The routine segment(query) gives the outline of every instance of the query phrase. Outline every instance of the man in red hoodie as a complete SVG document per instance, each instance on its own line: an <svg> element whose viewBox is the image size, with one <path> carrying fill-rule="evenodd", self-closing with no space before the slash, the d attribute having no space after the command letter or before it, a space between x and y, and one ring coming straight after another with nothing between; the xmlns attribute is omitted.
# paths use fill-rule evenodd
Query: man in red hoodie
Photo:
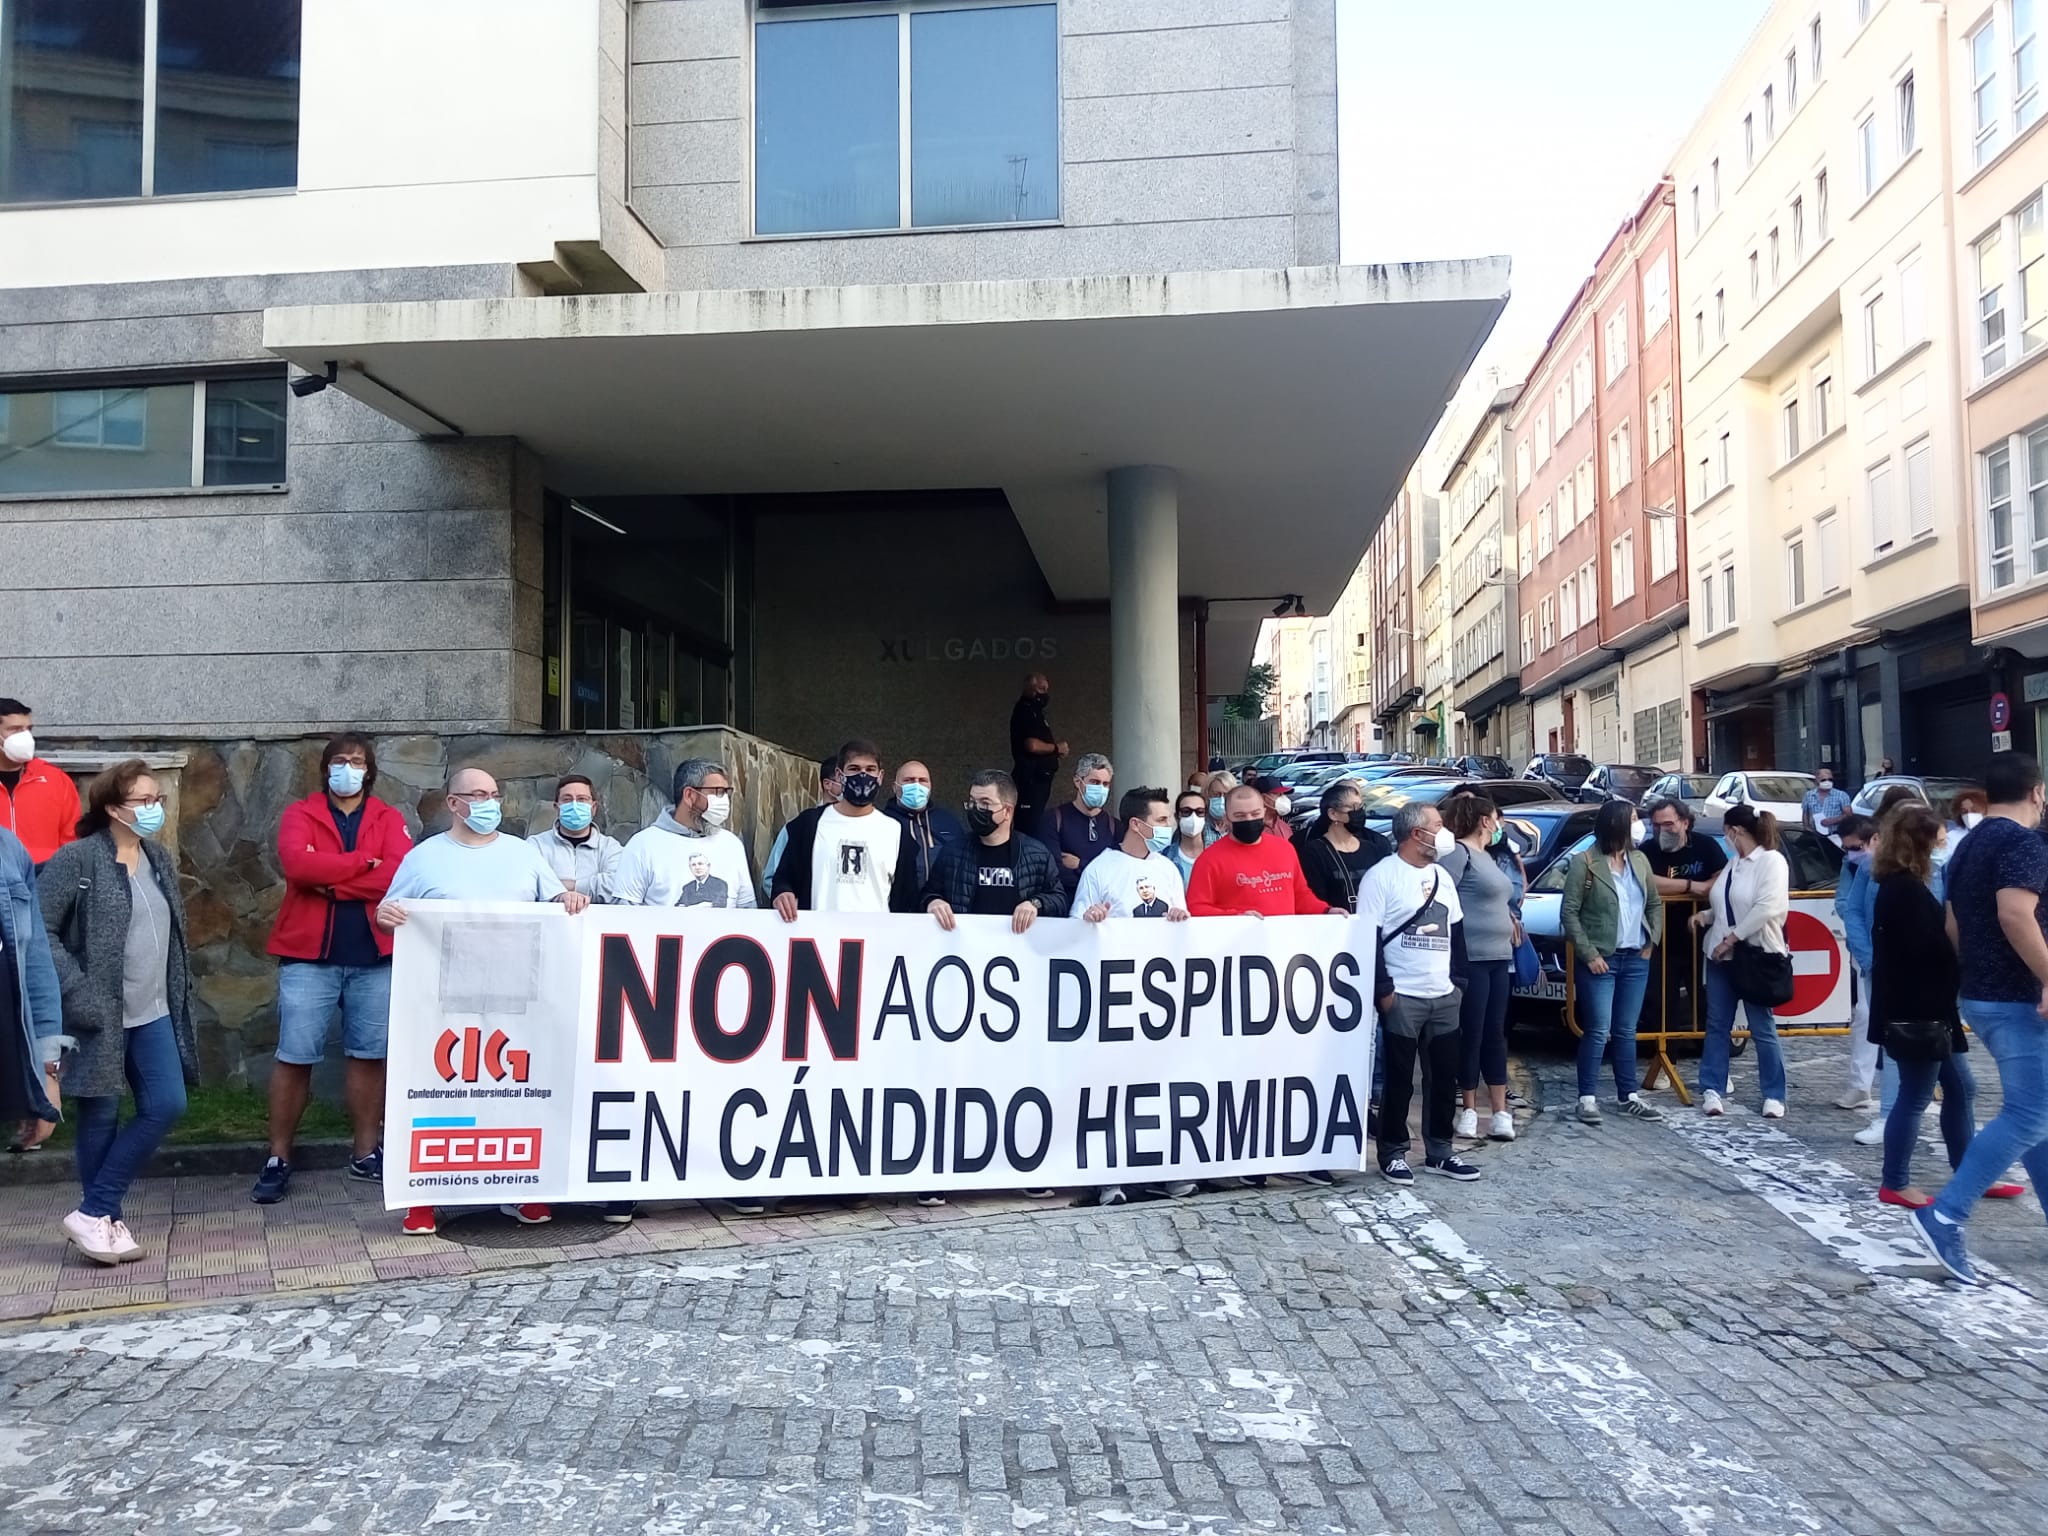
<svg viewBox="0 0 2048 1536"><path fill-rule="evenodd" d="M15 698L0 698L0 825L16 835L37 867L48 861L59 848L74 840L81 813L80 799L75 783L64 770L36 755L30 707Z"/></svg>
<svg viewBox="0 0 2048 1536"><path fill-rule="evenodd" d="M1215 842L1196 859L1187 886L1187 909L1193 917L1240 915L1273 916L1343 913L1345 909L1330 907L1310 891L1293 844L1268 832L1266 799L1258 789L1243 784L1229 793L1226 810L1228 836Z"/></svg>
<svg viewBox="0 0 2048 1536"><path fill-rule="evenodd" d="M276 1203L288 1192L294 1136L309 1099L313 1068L324 1056L333 1018L340 1013L346 1062L345 1098L354 1134L350 1178L381 1183L381 1144L393 937L373 919L412 843L402 816L393 806L370 795L376 779L375 747L362 734L342 733L328 742L321 760L322 790L287 807L280 821L278 849L286 888L267 949L279 958L279 1040L269 1086L270 1155L251 1194L255 1203Z"/></svg>

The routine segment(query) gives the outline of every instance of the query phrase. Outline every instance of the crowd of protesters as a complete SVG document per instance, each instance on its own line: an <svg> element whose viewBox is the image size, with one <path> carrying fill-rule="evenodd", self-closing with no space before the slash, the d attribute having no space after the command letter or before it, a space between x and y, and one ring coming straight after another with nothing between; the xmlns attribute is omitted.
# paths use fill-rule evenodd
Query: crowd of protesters
<svg viewBox="0 0 2048 1536"><path fill-rule="evenodd" d="M604 830L593 781L570 773L555 786L551 824L523 838L504 832L502 788L482 767L459 767L445 785L446 830L413 842L398 811L378 797L375 743L350 731L325 743L319 790L286 809L277 836L283 891L268 947L279 963L277 1060L269 1082L270 1146L251 1198L268 1205L289 1195L295 1135L338 1022L353 1143L347 1176L379 1184L392 941L414 899L772 909L787 922L804 912L924 914L947 932L963 917L1001 917L1020 935L1039 922L1354 914L1374 926L1379 1045L1368 1134L1383 1178L1412 1184L1410 1113L1419 1076L1422 1169L1462 1182L1480 1178L1458 1141L1514 1140L1505 1048L1509 994L1529 942L1521 921L1527 876L1498 806L1474 792L1398 808L1387 836L1363 824L1361 785L1338 778L1299 833L1280 781L1198 772L1182 787L1116 788L1114 764L1092 751L1073 761L1071 798L1053 803L1067 744L1048 724L1049 680L1034 674L1012 713L1012 767L975 773L957 813L936 803L929 768L914 758L889 767L873 742L850 740L818 764L818 802L779 829L758 886L745 842L731 829L735 785L723 763L692 758L674 771L670 805L624 845ZM2048 1172L2048 869L2039 767L2006 753L1948 825L1903 787L1865 819L1830 788L1807 817L1846 851L1838 906L1861 984L1843 1108L1882 1102L1867 1143L1884 1143L1883 1201L1911 1208L1917 1230L1950 1274L1971 1279L1962 1228L1977 1197L2022 1194L2002 1170L2021 1160L2038 1183ZM60 1087L73 1108L81 1199L63 1229L84 1256L110 1266L142 1255L122 1209L130 1185L183 1111L198 1070L184 910L173 860L162 844L165 792L141 758L107 768L80 798L67 774L36 756L27 707L0 698L0 1036L10 1054L2 1113L21 1122L15 1150L33 1150L56 1128ZM1707 1013L1700 1079L1702 1112L1723 1116L1738 1012L1756 1049L1763 1118L1784 1117L1788 1090L1771 1007L1790 991L1789 872L1772 816L1737 805L1723 818L1730 859L1677 801L1654 804L1647 828L1615 800L1565 871L1561 921L1576 964L1578 1119L1601 1124L1600 1068L1611 1059L1618 1112L1654 1122L1636 1074L1635 1034L1669 898L1698 898ZM1920 1120L1937 1089L1953 1177L1937 1200L1912 1185L1909 1163ZM2005 1107L1988 1127L1976 1129L1965 1024L1999 1060ZM433 1233L437 1210L406 1211L404 1232ZM547 1205L501 1206L522 1224L551 1220ZM633 1205L604 1206L605 1220L631 1222ZM1124 1187L1104 1185L1097 1199L1122 1204Z"/></svg>

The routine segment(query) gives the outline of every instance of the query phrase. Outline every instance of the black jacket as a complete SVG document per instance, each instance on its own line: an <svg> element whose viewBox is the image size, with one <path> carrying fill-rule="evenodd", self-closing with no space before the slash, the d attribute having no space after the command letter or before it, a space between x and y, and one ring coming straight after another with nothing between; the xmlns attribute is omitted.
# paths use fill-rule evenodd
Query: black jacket
<svg viewBox="0 0 2048 1536"><path fill-rule="evenodd" d="M1326 838L1301 837L1295 844L1306 880L1312 892L1329 906L1356 912L1356 882L1339 853ZM1358 827L1353 831L1369 855L1368 867L1393 854L1392 844L1387 837L1368 827Z"/></svg>
<svg viewBox="0 0 2048 1536"><path fill-rule="evenodd" d="M904 807L900 800L891 798L883 813L910 828L918 847L919 859L918 877L920 888L928 881L939 852L946 847L966 840L968 835L964 824L950 811L940 806L929 806L923 811L913 812Z"/></svg>
<svg viewBox="0 0 2048 1536"><path fill-rule="evenodd" d="M1926 885L1908 871L1896 871L1879 880L1873 906L1870 1035L1882 1046L1885 1026L1894 1021L1946 1020L1951 1024L1952 1047L1958 1052L1967 1049L1958 1010L1959 960L1947 937L1943 907Z"/></svg>
<svg viewBox="0 0 2048 1536"><path fill-rule="evenodd" d="M786 844L773 881L770 900L786 893L795 895L800 910L813 910L812 874L816 837L820 818L831 808L820 805L802 813L788 824ZM899 848L892 878L888 909L893 913L921 912L918 847L910 829L901 822L892 822L899 836Z"/></svg>
<svg viewBox="0 0 2048 1536"><path fill-rule="evenodd" d="M1032 901L1043 917L1064 917L1070 906L1052 851L1034 837L1012 831L1016 845L1014 869L1017 902ZM941 849L922 895L921 906L926 907L934 900L945 900L957 914L971 913L976 889L978 840L969 839Z"/></svg>

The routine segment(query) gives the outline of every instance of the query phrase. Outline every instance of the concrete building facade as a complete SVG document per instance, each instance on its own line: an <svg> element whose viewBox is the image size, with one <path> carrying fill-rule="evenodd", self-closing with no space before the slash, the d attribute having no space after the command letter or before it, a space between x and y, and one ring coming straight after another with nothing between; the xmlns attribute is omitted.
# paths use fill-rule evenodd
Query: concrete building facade
<svg viewBox="0 0 2048 1536"><path fill-rule="evenodd" d="M155 5L53 28L38 8L0 0L9 92L0 144L0 559L15 595L0 635L0 691L30 698L54 737L263 737L350 725L383 732L613 731L728 724L814 751L854 729L884 733L889 753L927 752L948 781L1007 755L1004 724L1022 672L1055 672L1062 734L1117 755L1123 775L1172 783L1196 740L1197 692L1230 693L1279 594L1328 607L1350 567L1331 543L1363 539L1503 304L1504 262L1339 266L1333 0L1217 0L1194 11L1127 0L912 0L854 7L717 0L303 0L259 37L214 18L163 47ZM1290 514L1247 544L1242 520L1278 503ZM98 132L111 100L135 132Z"/></svg>
<svg viewBox="0 0 2048 1536"><path fill-rule="evenodd" d="M1418 608L1410 548L1415 530L1414 504L1421 492L1413 473L1382 518L1368 548L1372 625L1370 644L1373 716L1386 751L1414 751L1417 744L1411 713L1422 697L1417 621Z"/></svg>
<svg viewBox="0 0 2048 1536"><path fill-rule="evenodd" d="M1513 647L1519 628L1518 585L1511 572L1515 545L1506 512L1515 500L1508 416L1520 391L1511 387L1497 390L1456 453L1442 488L1450 529L1450 688L1454 717L1451 749L1455 754L1509 754L1506 706L1520 691L1520 659Z"/></svg>

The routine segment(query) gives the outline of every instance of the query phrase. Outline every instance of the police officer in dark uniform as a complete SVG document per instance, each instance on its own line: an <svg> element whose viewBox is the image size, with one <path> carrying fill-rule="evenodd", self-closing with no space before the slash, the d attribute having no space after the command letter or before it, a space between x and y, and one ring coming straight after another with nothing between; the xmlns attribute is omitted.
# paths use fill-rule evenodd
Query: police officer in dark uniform
<svg viewBox="0 0 2048 1536"><path fill-rule="evenodd" d="M1045 674L1033 674L1025 680L1022 695L1012 710L1010 733L1013 758L1012 776L1019 794L1013 825L1031 836L1043 840L1043 819L1060 760L1068 751L1068 743L1055 737L1046 719L1051 687Z"/></svg>

